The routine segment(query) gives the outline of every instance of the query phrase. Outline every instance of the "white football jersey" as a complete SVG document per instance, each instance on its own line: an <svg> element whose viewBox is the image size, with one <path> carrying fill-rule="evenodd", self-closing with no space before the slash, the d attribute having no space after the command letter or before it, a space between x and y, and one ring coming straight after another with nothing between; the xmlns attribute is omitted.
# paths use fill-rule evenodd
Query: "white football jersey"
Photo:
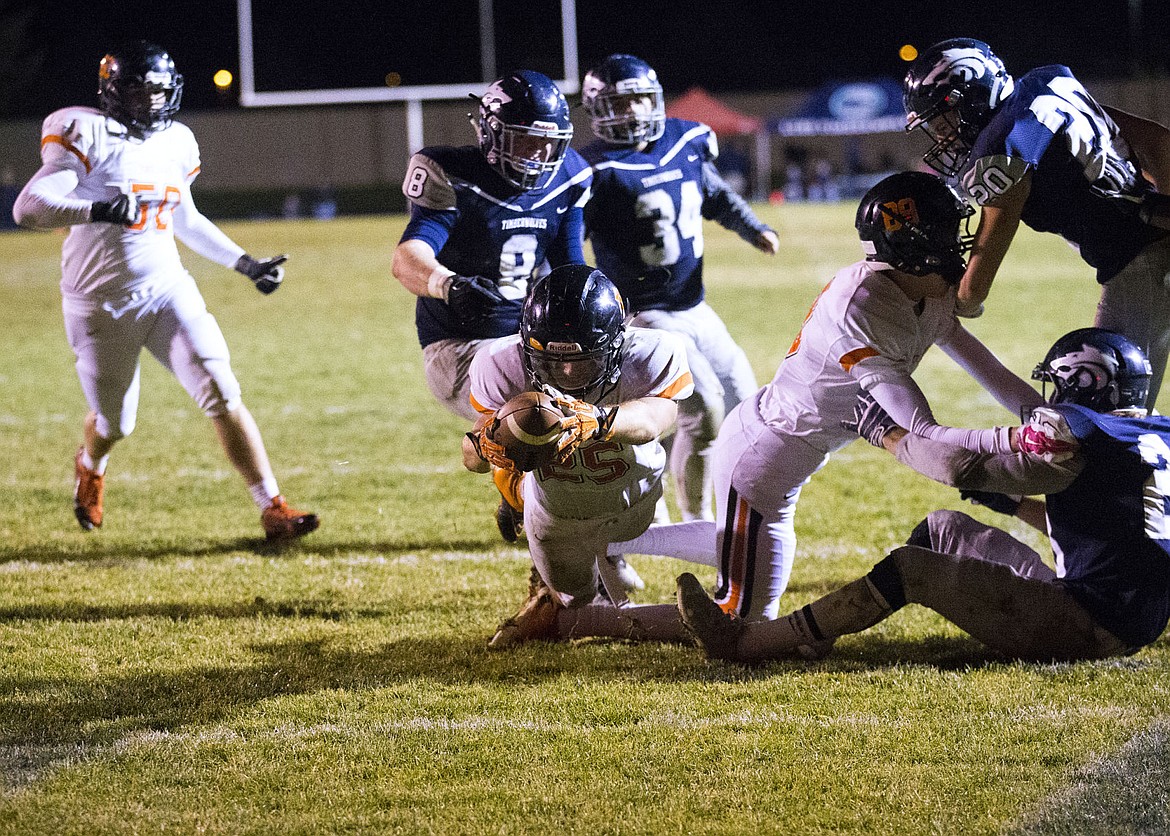
<svg viewBox="0 0 1170 836"><path fill-rule="evenodd" d="M959 326L954 312L956 299L953 288L943 297L923 299L920 312L891 278L879 272L882 265L861 261L839 271L818 296L773 380L762 388L758 397L760 414L766 423L780 433L802 437L822 452L832 452L857 439L857 435L840 427L843 420L851 419L861 387L910 378L931 345L947 341Z"/></svg>
<svg viewBox="0 0 1170 836"><path fill-rule="evenodd" d="M568 519L595 519L626 510L652 491L661 478L666 464L666 453L658 440L635 445L610 440L583 444L566 464L553 464L529 473L537 500L553 516ZM663 397L678 401L687 398L694 390L684 347L677 337L667 332L628 327L618 384L598 405L611 405L646 397ZM472 404L481 412L497 410L513 397L532 388L524 368L519 334L494 340L479 351L470 367Z"/></svg>
<svg viewBox="0 0 1170 836"><path fill-rule="evenodd" d="M43 163L76 171L79 181L71 196L85 200L110 201L123 191L141 202L136 222L128 227L107 223L88 223L71 226L63 248L62 292L68 297L95 296L113 299L144 288L154 294L184 276L174 236L173 213L181 201L190 200L189 186L201 167L198 147L191 130L177 122L143 140L129 138L123 126L92 107L73 107L56 111L43 122L41 148Z"/></svg>

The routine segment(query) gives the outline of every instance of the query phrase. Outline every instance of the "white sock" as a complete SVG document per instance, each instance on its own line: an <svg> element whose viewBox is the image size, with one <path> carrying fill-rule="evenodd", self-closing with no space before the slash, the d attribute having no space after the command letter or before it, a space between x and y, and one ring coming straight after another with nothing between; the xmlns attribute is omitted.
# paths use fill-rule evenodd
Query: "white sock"
<svg viewBox="0 0 1170 836"><path fill-rule="evenodd" d="M628 541L609 544L608 554L641 554L667 556L708 566L717 566L715 541L716 527L714 521L697 520L667 525L652 525L640 536Z"/></svg>
<svg viewBox="0 0 1170 836"><path fill-rule="evenodd" d="M269 477L261 482L253 485L249 485L249 491L255 503L261 510L265 510L272 504L272 500L279 495L279 491L275 477Z"/></svg>
<svg viewBox="0 0 1170 836"><path fill-rule="evenodd" d="M84 467L95 472L99 475L103 475L106 470L108 464L109 454L104 455L95 461L87 450L83 448L81 456L81 462Z"/></svg>

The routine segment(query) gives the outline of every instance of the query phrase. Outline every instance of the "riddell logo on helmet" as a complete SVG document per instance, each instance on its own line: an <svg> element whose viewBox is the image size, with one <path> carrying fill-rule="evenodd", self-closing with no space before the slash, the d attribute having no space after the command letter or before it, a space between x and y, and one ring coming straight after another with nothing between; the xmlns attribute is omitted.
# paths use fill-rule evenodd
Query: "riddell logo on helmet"
<svg viewBox="0 0 1170 836"><path fill-rule="evenodd" d="M582 349L581 345L575 342L549 342L545 348L546 353L569 354L581 353Z"/></svg>
<svg viewBox="0 0 1170 836"><path fill-rule="evenodd" d="M897 201L890 201L882 204L883 210L882 215L884 226L887 232L894 232L900 230L904 225L903 220L916 225L920 222L915 203L912 198L904 198Z"/></svg>

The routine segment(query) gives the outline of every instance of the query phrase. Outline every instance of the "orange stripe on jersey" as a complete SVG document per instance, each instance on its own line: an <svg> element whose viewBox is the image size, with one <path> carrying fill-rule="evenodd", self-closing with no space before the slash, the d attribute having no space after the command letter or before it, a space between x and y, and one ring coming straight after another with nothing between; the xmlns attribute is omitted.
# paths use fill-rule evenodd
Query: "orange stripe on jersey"
<svg viewBox="0 0 1170 836"><path fill-rule="evenodd" d="M663 391L656 396L670 399L688 386L693 385L693 377L689 371L681 376Z"/></svg>
<svg viewBox="0 0 1170 836"><path fill-rule="evenodd" d="M878 356L878 352L870 347L862 347L846 354L840 358L839 362L842 368L846 371L850 371L854 365L861 361L870 357Z"/></svg>
<svg viewBox="0 0 1170 836"><path fill-rule="evenodd" d="M48 135L43 138L41 143L42 149L46 144L53 143L57 143L72 153L84 164L87 174L92 171L92 167L89 161L85 155L71 143L62 136L58 135Z"/></svg>
<svg viewBox="0 0 1170 836"><path fill-rule="evenodd" d="M193 170L187 173L186 178L188 180L192 179L195 176L201 171L201 166L196 166Z"/></svg>

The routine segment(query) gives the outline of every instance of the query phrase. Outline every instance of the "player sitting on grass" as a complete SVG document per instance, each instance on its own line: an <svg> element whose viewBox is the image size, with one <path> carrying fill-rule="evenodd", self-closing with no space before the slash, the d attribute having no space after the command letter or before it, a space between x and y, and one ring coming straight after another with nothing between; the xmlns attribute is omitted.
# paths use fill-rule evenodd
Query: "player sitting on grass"
<svg viewBox="0 0 1170 836"><path fill-rule="evenodd" d="M1055 572L1029 547L1005 532L956 511L934 511L917 526L905 546L895 549L863 577L774 622L748 624L725 614L689 573L677 579L680 615L711 657L741 661L823 655L839 636L864 630L911 602L931 608L1004 656L1028 660L1082 660L1130 654L1158 639L1170 618L1170 548L1167 537L1167 502L1170 497L1170 418L1145 413L1150 366L1143 352L1124 336L1101 329L1085 327L1059 338L1032 376L1055 386L1047 406L1035 409L1024 427L1011 427L1011 453L977 454L960 445L930 440L902 429L870 398L860 401L853 426L861 436L925 475L964 490L963 495L1030 524L1049 535L1055 557ZM1042 501L1025 495L1047 494Z"/></svg>

